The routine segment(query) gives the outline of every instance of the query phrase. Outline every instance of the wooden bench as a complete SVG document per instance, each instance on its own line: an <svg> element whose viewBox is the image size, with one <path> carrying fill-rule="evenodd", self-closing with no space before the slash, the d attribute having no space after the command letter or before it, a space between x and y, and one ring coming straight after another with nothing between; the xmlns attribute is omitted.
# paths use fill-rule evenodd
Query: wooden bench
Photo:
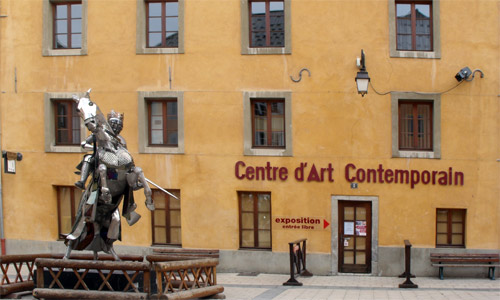
<svg viewBox="0 0 500 300"><path fill-rule="evenodd" d="M167 261L182 260L191 259L210 258L214 258L219 259L219 249L200 249L178 248L153 248L153 255L148 255L148 258L152 260L149 261Z"/></svg>
<svg viewBox="0 0 500 300"><path fill-rule="evenodd" d="M498 253L490 254L461 254L439 253L431 253L430 258L433 267L439 267L439 276L441 280L444 279L444 267L488 267L488 278L495 280L495 267L500 267L500 256Z"/></svg>

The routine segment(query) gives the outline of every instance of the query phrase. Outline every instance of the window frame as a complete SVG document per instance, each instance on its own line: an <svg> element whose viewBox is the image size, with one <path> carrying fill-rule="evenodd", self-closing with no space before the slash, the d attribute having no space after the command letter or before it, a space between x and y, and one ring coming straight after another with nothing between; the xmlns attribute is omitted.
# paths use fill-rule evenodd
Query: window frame
<svg viewBox="0 0 500 300"><path fill-rule="evenodd" d="M433 52L433 22L432 5L432 1L395 1L396 9L396 51L418 51ZM429 34L430 38L431 50L420 50L416 49L416 39L417 35L416 28L416 21L417 21L415 5L430 5L430 27L431 29ZM398 28L397 5L399 4L405 4L410 5L411 9L411 28L412 26L411 33L412 49L397 49L398 32Z"/></svg>
<svg viewBox="0 0 500 300"><path fill-rule="evenodd" d="M436 240L435 242L436 248L465 248L466 232L466 218L467 214L466 209L450 208L436 208L436 228L435 232L436 236ZM462 236L462 244L452 244L452 237L454 234L452 228L454 224L459 224L462 223L462 231L460 235ZM447 211L447 222L438 222L438 215L439 211ZM447 234L447 244L438 244L438 234ZM462 222L453 222L452 217L454 212L461 212L462 218ZM438 232L438 223L445 223L447 228L447 233L442 232Z"/></svg>
<svg viewBox="0 0 500 300"><path fill-rule="evenodd" d="M72 56L87 55L88 53L87 44L88 0L43 0L42 9L42 17L43 21L42 28L43 33L42 36L42 56ZM55 23L54 25L55 10L54 6L61 4L77 4L81 2L82 8L81 23L81 48L55 48Z"/></svg>
<svg viewBox="0 0 500 300"><path fill-rule="evenodd" d="M72 21L78 19L82 20L82 15L78 18L72 18L72 5L82 5L81 3L75 2L76 3L68 2L57 3L52 3L53 17L54 18L53 23L53 36L55 37L58 35L64 35L67 37L67 41L68 47L64 48L57 48L57 38L53 38L53 49L57 50L62 49L81 49L81 47L72 47L72 38L73 34L72 29ZM66 6L66 10L67 16L66 20L67 32L64 34L58 33L56 32L57 26L57 21L62 19L56 19L57 15L57 6ZM80 35L82 34L80 31Z"/></svg>
<svg viewBox="0 0 500 300"><path fill-rule="evenodd" d="M291 13L291 0L283 0L284 4L284 17L285 21L284 28L284 47L251 47L250 42L251 37L250 34L250 4L253 0L241 0L240 5L241 15L241 52L243 55L247 55L286 54L292 54ZM260 0L268 2L271 0Z"/></svg>
<svg viewBox="0 0 500 300"><path fill-rule="evenodd" d="M243 141L244 155L255 156L293 156L292 121L292 93L287 91L249 91L243 93L243 107L244 139ZM285 147L254 147L253 120L253 110L251 104L252 100L257 100L264 101L268 100L272 101L278 99L283 100L285 105L284 110L285 125L284 129L285 133Z"/></svg>
<svg viewBox="0 0 500 300"><path fill-rule="evenodd" d="M265 250L272 251L272 203L271 192L244 191L238 191L238 207L239 215L238 213L239 223L239 249L244 250ZM254 246L250 247L242 246L243 240L242 217L242 194L250 194L254 195L253 208L252 212L253 214L253 220ZM269 231L270 247L258 247L259 241L259 231L262 231L264 229L259 229L258 222L258 215L260 211L258 209L258 195L269 195L270 208L269 213L270 217L269 224L269 229L264 231Z"/></svg>
<svg viewBox="0 0 500 300"><path fill-rule="evenodd" d="M391 92L391 96L392 142L392 157L397 158L416 158L439 159L441 158L441 94L423 94L411 92ZM418 150L408 150L399 148L400 143L399 140L399 102L425 102L432 103L432 141L433 149L424 151Z"/></svg>
<svg viewBox="0 0 500 300"><path fill-rule="evenodd" d="M148 147L178 147L178 127L175 131L177 134L177 143L173 144L168 144L168 131L172 132L174 130L169 130L168 125L168 103L177 103L177 98L147 98L146 101L147 102L148 114ZM152 110L151 105L153 102L157 102L161 103L162 107L162 124L165 124L162 128L163 135L163 139L164 143L160 144L152 144L152 131L151 127L152 115ZM175 115L177 119L177 128L178 126L178 109Z"/></svg>
<svg viewBox="0 0 500 300"><path fill-rule="evenodd" d="M151 217L152 239L152 245L163 245L178 246L182 246L182 225L178 226L172 226L170 220L170 211L179 211L180 217L182 221L182 214L181 203L179 203L179 209L174 209L170 208L170 204L171 196L166 194L164 196L166 201L164 209L156 208L154 211L151 211ZM155 228L165 228L166 238L166 243L162 243L156 242L155 235ZM165 226L159 225L155 225L155 210L164 210L165 212ZM172 243L171 240L171 234L172 236L171 229L174 228L179 228L181 231L181 243ZM168 191L177 195L181 200L180 194L180 190L173 190L169 189ZM155 192L160 192L160 189L151 189Z"/></svg>
<svg viewBox="0 0 500 300"><path fill-rule="evenodd" d="M74 186L57 185L53 187L56 189L57 209L58 215L58 239L61 240L65 239L65 234L69 234L71 232L63 233L62 230L62 209L61 205L63 200L61 195L62 191L61 189L66 188L70 189L70 208L71 226L73 226L75 222L78 209L77 202L79 205L80 198L76 199L75 191L80 191L81 195L81 190Z"/></svg>
<svg viewBox="0 0 500 300"><path fill-rule="evenodd" d="M146 8L146 48L178 48L178 44L174 47L170 47L166 45L164 37L165 37L167 32L169 32L167 25L167 19L172 17L165 14L166 8L166 3L178 3L178 0L145 0ZM161 30L162 42L161 46L157 47L149 47L149 37L150 31L149 24L149 20L151 17L149 13L149 3L161 3L161 16L159 17L161 21ZM177 10L177 21L179 17L179 12ZM179 35L179 31L177 29L177 35ZM178 26L178 20L177 23ZM174 31L169 31L172 32Z"/></svg>
<svg viewBox="0 0 500 300"><path fill-rule="evenodd" d="M80 146L80 144L82 139L81 132L79 132L79 139L75 141L73 139L73 130L74 132L73 123L73 118L75 117L74 113L78 117L79 123L81 123L80 118L77 111L77 105L75 101L71 99L53 99L52 101L54 108L54 116L55 138L55 146ZM68 142L59 141L58 136L58 132L62 130L68 131ZM67 111L67 115L59 115L58 109L59 104L69 105L71 107ZM63 129L59 128L58 124L58 120L60 116L65 116L67 124L68 124L67 129Z"/></svg>
<svg viewBox="0 0 500 300"><path fill-rule="evenodd" d="M249 46L252 48L281 48L284 46L274 46L270 45L271 39L271 15L270 6L271 2L281 2L283 5L283 20L284 18L284 0L248 0L249 9ZM265 10L264 15L266 23L265 29L266 39L265 46L252 46L252 35L255 31L252 28L252 9L251 7L253 2L263 2L265 6ZM285 43L284 35L283 37L283 43ZM283 29L283 33L285 32L284 27ZM286 26L283 23L283 27Z"/></svg>
<svg viewBox="0 0 500 300"><path fill-rule="evenodd" d="M136 12L136 54L180 54L184 53L184 30L185 0L136 0L137 7ZM148 34L147 30L148 26L147 3L150 2L178 2L178 47L148 47Z"/></svg>
<svg viewBox="0 0 500 300"><path fill-rule="evenodd" d="M179 91L138 91L138 107L139 153L160 154L184 154L184 117L183 92ZM177 99L177 133L178 135L177 146L149 146L149 132L148 99Z"/></svg>
<svg viewBox="0 0 500 300"><path fill-rule="evenodd" d="M440 27L440 0L404 0L400 1L396 0L388 0L389 32L389 43L390 57L414 58L435 59L441 58ZM431 37L432 51L414 50L397 50L397 25L396 3L413 3L417 4L422 3L431 3L431 20L432 26Z"/></svg>
<svg viewBox="0 0 500 300"><path fill-rule="evenodd" d="M271 105L274 103L282 103L285 109L285 99L271 99L255 98L251 98L252 122L252 148L257 149L286 149L286 131L285 133L286 121L285 112L283 112L283 133L284 137L283 141L284 145L282 146L272 146L272 134L273 133L272 126L273 117L271 109ZM267 127L266 131L267 137L266 146L256 146L256 139L255 106L255 102L262 102L266 103L266 111L268 112L266 116L266 123Z"/></svg>
<svg viewBox="0 0 500 300"><path fill-rule="evenodd" d="M72 99L73 95L75 95L79 97L83 97L85 93L79 92L56 92L52 93L44 93L44 140L45 152L74 153L83 153L87 151L81 148L80 144L68 145L56 145L56 132L55 123L56 113L54 103L55 101L62 100ZM83 122L80 117L80 143L86 138L87 130Z"/></svg>
<svg viewBox="0 0 500 300"><path fill-rule="evenodd" d="M426 101L410 101L400 100L398 103L398 114L399 122L398 126L399 144L399 151L432 151L433 147L432 141L433 133L433 123L432 125L433 115L432 102ZM419 122L418 113L417 109L419 105L424 105L429 107L430 113L430 147L424 148L418 148L418 137L419 133L418 131L419 127L418 122ZM414 147L403 147L401 138L402 132L401 134L403 119L402 121L401 108L402 104L408 104L412 105L412 127L413 143ZM425 131L423 134L426 135Z"/></svg>

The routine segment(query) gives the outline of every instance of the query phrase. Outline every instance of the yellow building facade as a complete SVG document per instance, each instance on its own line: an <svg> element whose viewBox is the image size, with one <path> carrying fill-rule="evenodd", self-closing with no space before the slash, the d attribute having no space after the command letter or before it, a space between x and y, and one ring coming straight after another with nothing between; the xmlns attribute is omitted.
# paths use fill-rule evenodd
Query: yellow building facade
<svg viewBox="0 0 500 300"><path fill-rule="evenodd" d="M1 150L22 154L22 161L5 156L1 179L3 253L63 252L64 244L59 240L62 187L72 187L78 176L73 174L84 153L79 144L89 134L82 122L72 125L79 139L74 145L59 145L54 103L92 88L91 97L105 114L113 109L125 114L123 135L136 164L144 170L145 176L166 189L177 192L182 200L176 209L175 226L161 223L143 205L143 192L135 191L141 221L130 227L122 221L122 241L115 243L118 252L150 253L152 247L214 248L221 250L221 271L288 272L288 242L307 237L308 268L313 274L366 273L391 277L403 271L403 240L411 241L416 276L438 274L430 264L429 252L500 252L500 2L486 0L458 1L320 1L320 0L249 1L249 0L181 0L167 3L166 13L154 20L153 3L141 0L0 0ZM175 143L156 146L150 112L153 101L176 101ZM357 60L364 49L366 70L371 78L369 92L361 98L356 89ZM173 45L153 45L155 21L175 27L158 32L176 38ZM454 76L467 66L470 72L459 82ZM421 149L403 139L426 140ZM69 7L67 15L58 15L57 5ZM73 21L58 30L59 21ZM174 2L174 12L170 16L168 6Z"/></svg>

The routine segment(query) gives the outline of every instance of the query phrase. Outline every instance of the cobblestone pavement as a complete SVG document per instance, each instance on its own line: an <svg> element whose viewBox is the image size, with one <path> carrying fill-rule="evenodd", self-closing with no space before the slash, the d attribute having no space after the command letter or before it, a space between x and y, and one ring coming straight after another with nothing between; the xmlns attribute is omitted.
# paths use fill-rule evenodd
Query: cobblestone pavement
<svg viewBox="0 0 500 300"><path fill-rule="evenodd" d="M289 279L289 275L273 274L260 274L253 276L241 276L236 273L217 273L217 283L224 286L224 294L227 300L268 299L280 299L284 300L299 299L313 299L320 300L324 299L363 300L386 300L409 300L426 299L433 300L456 299L461 300L465 299L476 300L500 300L500 280L492 280L485 278L446 278L442 280L436 277L422 277L412 278L412 282L419 287L415 289L398 289L399 284L403 283L405 279L394 277L382 277L363 275L324 276L300 277L296 279L304 285L300 286L282 286ZM23 299L36 299L28 295Z"/></svg>
<svg viewBox="0 0 500 300"><path fill-rule="evenodd" d="M282 286L290 277L286 275L268 274L260 274L256 276L240 276L235 273L217 273L217 282L224 286L226 299L335 299L342 299L346 300L355 299L363 300L386 299L394 300L399 299L428 299L432 300L443 299L467 299L476 300L483 299L500 300L500 281L476 278L446 278L442 281L438 278L422 277L413 278L412 282L419 286L415 289L398 289L399 284L403 283L404 279L393 277L381 277L357 275L329 276L315 276L308 278L297 278L299 282L303 283L303 286Z"/></svg>

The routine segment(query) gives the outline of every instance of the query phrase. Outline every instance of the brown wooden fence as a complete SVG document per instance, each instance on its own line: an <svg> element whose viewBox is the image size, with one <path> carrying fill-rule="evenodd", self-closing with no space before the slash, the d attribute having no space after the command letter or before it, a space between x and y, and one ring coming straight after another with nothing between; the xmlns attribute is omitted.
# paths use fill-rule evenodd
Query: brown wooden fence
<svg viewBox="0 0 500 300"><path fill-rule="evenodd" d="M147 261L143 261L143 257L135 255L119 256L123 261L113 261L112 255L99 255L99 261L94 261L92 254L75 254L68 260L62 260L62 254L5 255L0 257L0 262L2 273L0 289L0 299L17 292L33 290L33 295L37 298L72 299L101 299L105 298L122 299L149 299L153 298L186 299L215 295L223 292L224 288L216 282L216 267L218 263L218 250L212 250L207 254L205 250L187 250L177 249L172 252L167 250L146 257ZM199 256L208 256L213 258L203 258ZM122 282L117 286L116 281Z"/></svg>

